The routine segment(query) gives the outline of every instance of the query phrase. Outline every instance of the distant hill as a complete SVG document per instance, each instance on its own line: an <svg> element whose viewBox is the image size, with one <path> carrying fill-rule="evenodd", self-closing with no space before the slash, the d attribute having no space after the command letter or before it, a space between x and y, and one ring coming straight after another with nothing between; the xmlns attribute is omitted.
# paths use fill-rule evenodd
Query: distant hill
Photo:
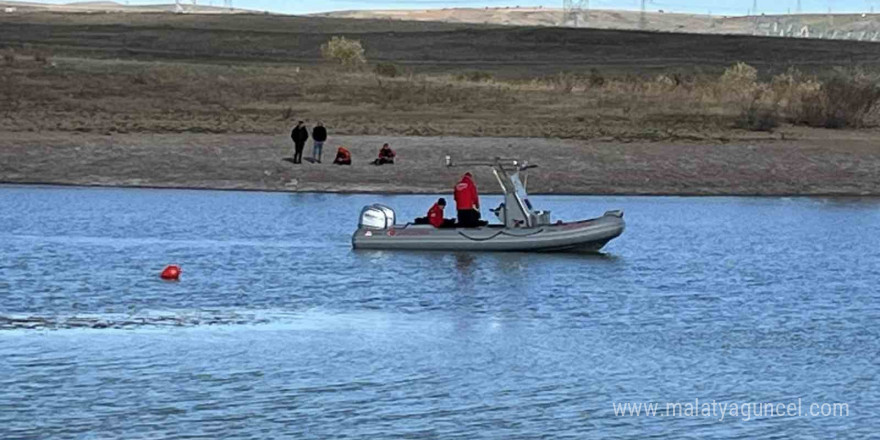
<svg viewBox="0 0 880 440"><path fill-rule="evenodd" d="M595 9L577 16L576 20L564 19L562 10L549 8L524 8L514 7L488 8L456 8L413 10L360 10L332 12L314 15L340 18L430 21L453 23L474 23L523 26L560 26L631 30L640 29L664 32L679 32L713 34L728 34L846 39L854 39L880 41L880 14L842 14L838 15L816 14L744 16L727 16L657 12L646 12L642 24L642 15L639 11L607 10Z"/></svg>
<svg viewBox="0 0 880 440"><path fill-rule="evenodd" d="M176 3L143 5L128 5L111 1L93 1L75 2L63 4L52 4L29 2L0 1L0 10L14 9L16 13L23 13L31 11L70 12L107 12L140 13L174 12L181 13L235 13L254 12L248 10L233 8L233 9L207 5L192 5L191 2L182 3L179 11Z"/></svg>
<svg viewBox="0 0 880 440"><path fill-rule="evenodd" d="M643 15L637 11L592 9L575 17L564 17L561 9L534 7L487 7L483 8L455 8L408 10L352 10L306 15L314 17L442 22L446 23L524 26L558 26L623 30L644 30L660 32L799 37L869 41L880 41L880 14L842 14L836 15L818 14L742 16L673 13L660 11L647 12ZM161 12L180 13L218 14L258 12L242 9L231 9L218 6L183 4L179 7L173 3L149 5L126 5L111 1L88 1L56 5L33 2L0 1L0 10L14 7L16 14L31 11L70 12L157 13Z"/></svg>

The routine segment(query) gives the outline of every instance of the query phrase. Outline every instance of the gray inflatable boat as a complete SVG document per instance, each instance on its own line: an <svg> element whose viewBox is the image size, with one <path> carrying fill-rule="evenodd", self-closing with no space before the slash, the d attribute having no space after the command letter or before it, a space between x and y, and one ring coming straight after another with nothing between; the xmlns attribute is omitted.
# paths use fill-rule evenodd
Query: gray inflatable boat
<svg viewBox="0 0 880 440"><path fill-rule="evenodd" d="M572 222L551 222L549 211L534 210L519 175L534 166L517 160L496 158L492 161L479 161L455 163L447 156L447 166L491 166L501 186L506 201L492 211L502 223L473 228L437 228L433 226L409 223L398 226L393 208L378 204L366 206L361 210L359 225L352 237L352 246L356 249L405 250L479 251L585 252L597 252L609 241L622 234L624 229L623 212L619 210L607 211L602 217Z"/></svg>

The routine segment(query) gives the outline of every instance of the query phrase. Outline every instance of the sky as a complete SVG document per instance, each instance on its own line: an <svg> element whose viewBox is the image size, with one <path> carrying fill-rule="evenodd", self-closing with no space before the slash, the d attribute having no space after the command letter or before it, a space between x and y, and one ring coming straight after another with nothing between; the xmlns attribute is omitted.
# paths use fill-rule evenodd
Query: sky
<svg viewBox="0 0 880 440"><path fill-rule="evenodd" d="M233 6L245 9L295 14L361 9L427 9L461 7L469 7L540 6L558 8L562 8L562 1L528 0L329 0L294 1L290 0L233 0ZM676 12L721 15L746 15L752 8L755 0L647 0L647 10L652 11L663 10L667 12ZM872 6L880 13L880 0L800 0L803 13L827 13L829 6L835 13L847 13L870 12ZM796 11L798 0L757 0L757 13L778 14ZM641 0L589 0L590 7L600 9L616 9L639 10ZM129 5L144 4L173 3L175 0L128 0ZM199 4L222 6L224 0L197 0ZM32 0L37 2L54 3L68 3L72 0ZM125 4L127 0L114 0ZM192 0L180 0L187 3Z"/></svg>

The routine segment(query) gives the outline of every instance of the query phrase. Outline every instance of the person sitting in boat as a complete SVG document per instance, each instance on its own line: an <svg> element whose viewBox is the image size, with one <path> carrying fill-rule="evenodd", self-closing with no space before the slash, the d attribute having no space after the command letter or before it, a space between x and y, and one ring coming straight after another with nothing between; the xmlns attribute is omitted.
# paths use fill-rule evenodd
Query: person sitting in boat
<svg viewBox="0 0 880 440"><path fill-rule="evenodd" d="M429 223L437 228L450 227L455 227L455 219L444 219L444 211L446 204L445 198L439 198L437 202L429 209L427 217Z"/></svg>
<svg viewBox="0 0 880 440"><path fill-rule="evenodd" d="M483 226L487 223L480 221L479 198L475 183L470 172L466 172L460 181L454 188L454 196L456 204L458 223L458 227L476 227Z"/></svg>
<svg viewBox="0 0 880 440"><path fill-rule="evenodd" d="M396 155L394 151L390 147L388 143L385 143L380 149L378 154L378 158L374 160L373 164L376 165L390 164L394 164L394 159Z"/></svg>
<svg viewBox="0 0 880 440"><path fill-rule="evenodd" d="M340 146L338 148L336 156L333 163L339 165L351 165L351 154L347 148Z"/></svg>
<svg viewBox="0 0 880 440"><path fill-rule="evenodd" d="M437 202L429 209L427 216L423 217L419 217L414 220L414 224L423 225L429 224L437 228L451 228L455 227L455 219L448 219L444 218L444 209L446 205L446 201L445 198L439 198Z"/></svg>

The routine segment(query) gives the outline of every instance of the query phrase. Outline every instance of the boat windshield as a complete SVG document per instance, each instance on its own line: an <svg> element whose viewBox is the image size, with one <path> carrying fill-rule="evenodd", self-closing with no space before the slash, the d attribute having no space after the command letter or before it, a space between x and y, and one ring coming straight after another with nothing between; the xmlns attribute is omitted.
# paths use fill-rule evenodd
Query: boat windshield
<svg viewBox="0 0 880 440"><path fill-rule="evenodd" d="M517 197L525 206L530 212L533 209L528 197L526 190L519 177L518 173L509 176L514 185L515 192Z"/></svg>

